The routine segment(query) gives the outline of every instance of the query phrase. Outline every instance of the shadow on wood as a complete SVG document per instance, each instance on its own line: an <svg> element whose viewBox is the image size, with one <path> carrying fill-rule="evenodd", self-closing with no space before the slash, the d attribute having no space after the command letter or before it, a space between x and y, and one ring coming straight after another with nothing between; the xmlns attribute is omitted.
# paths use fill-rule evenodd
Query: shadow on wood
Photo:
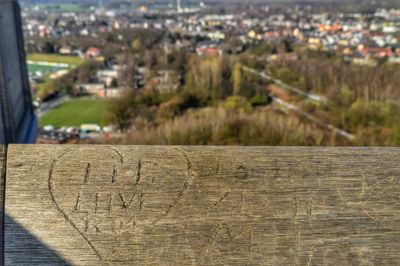
<svg viewBox="0 0 400 266"><path fill-rule="evenodd" d="M63 265L67 266L72 264L67 263L56 251L48 247L36 237L20 225L13 219L6 214L5 217L5 225L8 229L6 233L6 238L9 239L8 243L5 247L5 254L17 253L19 256L5 256L5 260L4 265L41 265L45 266L56 265ZM12 235L8 236L7 233L8 232L12 232ZM22 250L25 252L18 252L18 250Z"/></svg>

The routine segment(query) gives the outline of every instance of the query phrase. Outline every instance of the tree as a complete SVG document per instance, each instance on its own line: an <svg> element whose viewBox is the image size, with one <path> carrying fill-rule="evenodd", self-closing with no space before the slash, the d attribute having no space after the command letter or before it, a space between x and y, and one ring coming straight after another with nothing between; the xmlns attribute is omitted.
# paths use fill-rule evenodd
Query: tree
<svg viewBox="0 0 400 266"><path fill-rule="evenodd" d="M125 91L122 97L109 100L107 107L106 121L111 124L116 125L119 131L124 132L131 127L133 120L135 112L134 111L134 106L133 101L134 97L133 93L129 91Z"/></svg>
<svg viewBox="0 0 400 266"><path fill-rule="evenodd" d="M76 77L76 81L80 83L87 83L91 82L92 78L95 74L102 66L102 64L98 62L94 61L90 61L75 69L76 70L71 73L74 73L75 71Z"/></svg>
<svg viewBox="0 0 400 266"><path fill-rule="evenodd" d="M54 46L51 42L47 41L46 41L42 49L42 53L51 54L55 52L55 50Z"/></svg>
<svg viewBox="0 0 400 266"><path fill-rule="evenodd" d="M223 95L222 90L222 60L218 57L209 57L203 58L193 57L190 61L188 65L188 71L186 74L186 85L185 87L188 92L197 95L200 99L205 100L209 99L216 100L222 98Z"/></svg>
<svg viewBox="0 0 400 266"><path fill-rule="evenodd" d="M138 38L136 38L132 40L131 45L132 49L135 51L140 51L140 50L142 46L141 40Z"/></svg>
<svg viewBox="0 0 400 266"><path fill-rule="evenodd" d="M241 95L240 94L240 93L242 85L242 66L240 63L236 63L233 67L232 74L233 94L235 96Z"/></svg>
<svg viewBox="0 0 400 266"><path fill-rule="evenodd" d="M118 62L120 66L120 69L118 74L118 78L119 84L125 88L132 88L132 89L136 88L137 84L136 83L135 76L137 75L138 69L138 65L136 56L131 54L125 53L118 57Z"/></svg>

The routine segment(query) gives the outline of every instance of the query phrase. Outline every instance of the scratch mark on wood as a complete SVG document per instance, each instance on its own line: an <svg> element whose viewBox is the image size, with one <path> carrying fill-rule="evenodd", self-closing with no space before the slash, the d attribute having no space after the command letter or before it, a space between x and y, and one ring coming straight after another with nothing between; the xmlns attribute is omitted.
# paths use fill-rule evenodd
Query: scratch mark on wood
<svg viewBox="0 0 400 266"><path fill-rule="evenodd" d="M121 243L117 243L119 244L115 247L110 256L110 259L112 259L121 246Z"/></svg>
<svg viewBox="0 0 400 266"><path fill-rule="evenodd" d="M75 206L75 210L77 213L80 209L80 202L81 194L79 191L79 194L78 194Z"/></svg>
<svg viewBox="0 0 400 266"><path fill-rule="evenodd" d="M112 194L110 194L109 199L108 206L108 210L110 214L112 211L112 196L113 198Z"/></svg>
<svg viewBox="0 0 400 266"><path fill-rule="evenodd" d="M209 241L209 246L212 246L214 243L220 231L225 229L227 234L230 239L232 239L232 234L231 234L229 226L225 223L220 223L222 224L218 224L213 232Z"/></svg>
<svg viewBox="0 0 400 266"><path fill-rule="evenodd" d="M97 257L102 261L102 257L92 243L85 235L75 224L70 218L61 208L58 204L53 193L53 185L52 181L53 171L57 160L54 159L51 164L49 170L48 183L48 190L50 193L51 199L53 204L57 210L57 211L61 213L66 221L73 227L75 231L77 231L88 244L94 252Z"/></svg>
<svg viewBox="0 0 400 266"><path fill-rule="evenodd" d="M225 199L230 193L231 192L225 192L227 193L223 193L225 194L217 201L213 204L213 207L215 207Z"/></svg>
<svg viewBox="0 0 400 266"><path fill-rule="evenodd" d="M140 183L141 177L141 170L142 164L141 159L139 159L137 165L135 177L135 185L138 185Z"/></svg>
<svg viewBox="0 0 400 266"><path fill-rule="evenodd" d="M97 215L98 210L99 198L99 193L96 193L96 197L95 208L95 212Z"/></svg>
<svg viewBox="0 0 400 266"><path fill-rule="evenodd" d="M215 174L218 175L220 166L220 160L218 157L216 170Z"/></svg>
<svg viewBox="0 0 400 266"><path fill-rule="evenodd" d="M140 194L139 209L139 211L142 211L144 200L144 194L142 191Z"/></svg>
<svg viewBox="0 0 400 266"><path fill-rule="evenodd" d="M298 201L296 195L293 200L294 209L293 218L296 218L298 214Z"/></svg>
<svg viewBox="0 0 400 266"><path fill-rule="evenodd" d="M117 175L116 165L114 165L112 175L112 183L115 183L116 181L116 173Z"/></svg>
<svg viewBox="0 0 400 266"><path fill-rule="evenodd" d="M165 216L167 216L173 208L175 206L176 206L183 196L184 192L188 189L189 185L189 180L191 176L191 171L193 167L193 165L186 153L186 152L179 148L174 149L179 152L185 159L187 164L187 176L185 181L183 185L181 190L179 191L178 196L174 202L168 206L166 213L165 211Z"/></svg>
<svg viewBox="0 0 400 266"><path fill-rule="evenodd" d="M102 232L98 226L94 224L92 225L95 229L96 231L96 235L97 234L103 233Z"/></svg>
<svg viewBox="0 0 400 266"><path fill-rule="evenodd" d="M188 186L188 182L185 182L183 185L182 189L179 191L177 199L173 202L174 203L169 205L167 210L165 214L166 215L168 215L171 210L172 210L174 206L176 206L178 202L179 202L183 195L186 190L187 190Z"/></svg>
<svg viewBox="0 0 400 266"><path fill-rule="evenodd" d="M85 222L85 227L84 231L87 233L89 229L89 221L86 217Z"/></svg>
<svg viewBox="0 0 400 266"><path fill-rule="evenodd" d="M107 146L105 147L113 151L117 154L119 158L118 158L121 164L121 167L124 163L124 158L122 154L115 148L111 146Z"/></svg>
<svg viewBox="0 0 400 266"><path fill-rule="evenodd" d="M237 174L237 178L242 179L246 179L248 176L248 171L246 167L241 163L240 164L236 166L236 170L240 171Z"/></svg>
<svg viewBox="0 0 400 266"><path fill-rule="evenodd" d="M179 148L174 149L177 150L186 160L188 166L187 170L188 170L188 174L190 174L189 170L190 171L191 169L192 171L193 165L191 161L187 155L185 151Z"/></svg>
<svg viewBox="0 0 400 266"><path fill-rule="evenodd" d="M135 196L136 196L136 192L135 192L130 199L129 203L126 202L122 194L123 193L119 193L120 199L121 199L122 207L125 209L129 208L131 205L133 201Z"/></svg>
<svg viewBox="0 0 400 266"><path fill-rule="evenodd" d="M89 162L86 167L84 180L84 184L87 184L90 176L91 169L91 165Z"/></svg>

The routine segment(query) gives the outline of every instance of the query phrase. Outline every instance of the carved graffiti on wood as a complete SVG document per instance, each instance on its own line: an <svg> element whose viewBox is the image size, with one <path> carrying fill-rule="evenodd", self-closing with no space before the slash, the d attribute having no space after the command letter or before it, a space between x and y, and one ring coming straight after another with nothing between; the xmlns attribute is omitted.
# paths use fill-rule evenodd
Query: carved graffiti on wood
<svg viewBox="0 0 400 266"><path fill-rule="evenodd" d="M99 258L103 260L124 259L115 257L121 245L130 245L140 228L152 225L167 215L174 207L187 188L189 180L189 174L188 167L189 163L180 150L174 150L174 159L155 162L134 156L128 161L115 150L107 147L96 148L95 157L92 150L83 148L74 149L61 156L53 161L49 171L48 187L55 206L63 215L65 219L87 242ZM107 245L97 245L98 242L107 243Z"/></svg>
<svg viewBox="0 0 400 266"><path fill-rule="evenodd" d="M395 264L400 261L399 248L400 212L399 153L395 150L383 163L366 153L358 158L359 152L346 151L345 155L336 150L309 150L305 148L236 148L199 147L65 146L56 148L32 146L23 149L15 145L10 156L15 158L8 162L6 204L7 214L21 226L17 227L9 222L5 229L6 243L6 261L11 264L23 263L27 249L20 240L27 231L61 254L75 265L121 264L140 264L259 265L320 265ZM36 152L47 158L37 161Z"/></svg>

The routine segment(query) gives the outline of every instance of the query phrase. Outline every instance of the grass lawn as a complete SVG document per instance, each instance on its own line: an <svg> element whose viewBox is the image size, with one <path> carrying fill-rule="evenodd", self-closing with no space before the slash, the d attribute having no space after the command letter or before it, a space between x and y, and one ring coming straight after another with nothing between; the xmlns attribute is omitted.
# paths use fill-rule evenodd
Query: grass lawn
<svg viewBox="0 0 400 266"><path fill-rule="evenodd" d="M45 10L59 11L62 12L74 12L79 13L83 12L87 12L91 11L87 8L83 7L79 4L73 4L75 3L68 4L70 3L67 3L63 4L39 4L34 6L38 6Z"/></svg>
<svg viewBox="0 0 400 266"><path fill-rule="evenodd" d="M85 98L86 99L81 99L73 100L65 102L56 108L52 110L42 117L39 122L40 126L51 125L55 126L57 128L65 126L69 126L78 127L82 124L88 123L93 124L105 125L103 120L106 109L106 102L103 100L97 100Z"/></svg>
<svg viewBox="0 0 400 266"><path fill-rule="evenodd" d="M75 56L66 56L55 54L42 54L37 53L33 54L28 54L27 59L27 60L34 61L44 62L57 63L67 64L77 66L82 64L86 61L85 60L79 57Z"/></svg>
<svg viewBox="0 0 400 266"><path fill-rule="evenodd" d="M63 12L77 12L77 13L86 11L86 9L82 8L82 6L78 4L59 4L61 5L57 5L58 9Z"/></svg>
<svg viewBox="0 0 400 266"><path fill-rule="evenodd" d="M46 66L35 64L28 64L28 69L29 73L41 72L45 74L53 73L58 71L59 70L65 69L67 68L56 67Z"/></svg>

